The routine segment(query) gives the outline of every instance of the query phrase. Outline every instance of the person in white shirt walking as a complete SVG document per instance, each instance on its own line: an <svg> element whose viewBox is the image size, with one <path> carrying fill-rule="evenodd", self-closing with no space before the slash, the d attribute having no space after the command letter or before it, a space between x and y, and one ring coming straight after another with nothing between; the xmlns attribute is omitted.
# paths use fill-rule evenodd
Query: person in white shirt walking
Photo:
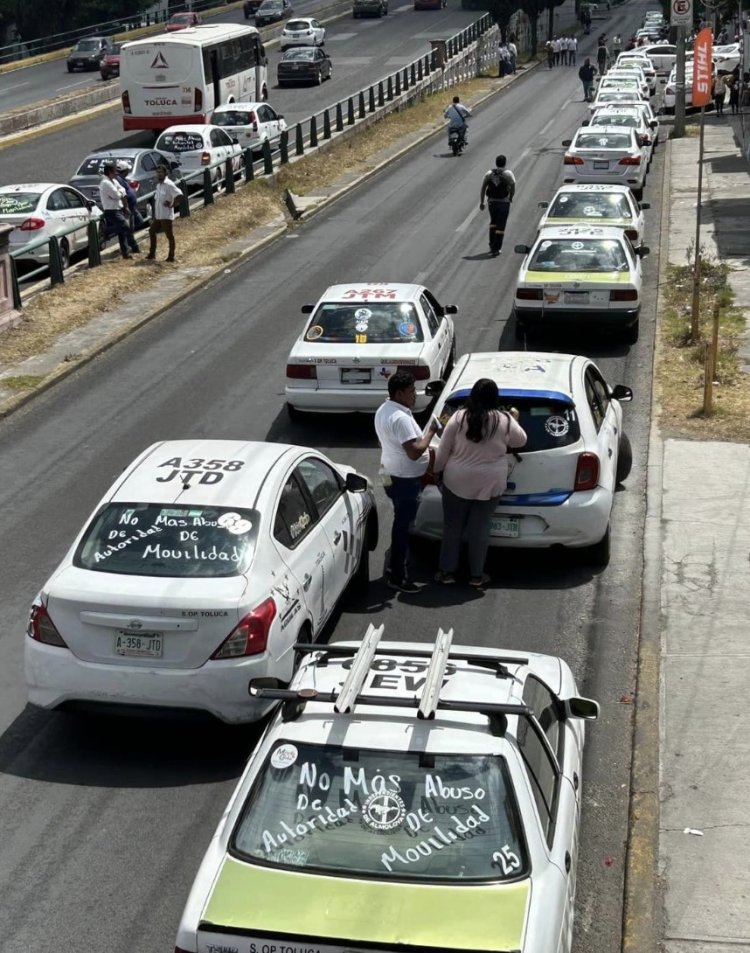
<svg viewBox="0 0 750 953"><path fill-rule="evenodd" d="M157 241L157 234L161 232L166 235L168 243L168 251L167 262L174 262L175 244L173 225L176 210L182 197L182 193L178 186L168 177L167 168L160 164L157 168L157 177L158 181L154 198L154 217L149 228L150 247L147 260L155 260Z"/></svg>
<svg viewBox="0 0 750 953"><path fill-rule="evenodd" d="M412 373L398 370L388 378L388 398L376 412L374 421L376 433L381 446L381 469L385 491L393 505L394 517L391 535L390 557L386 583L394 590L410 593L419 591L419 587L408 579L409 529L416 515L423 486L423 478L429 466L428 448L437 425L433 419L424 436L411 411L416 401L415 379Z"/></svg>
<svg viewBox="0 0 750 953"><path fill-rule="evenodd" d="M116 179L116 164L107 162L103 168L103 177L99 183L100 199L104 213L105 224L108 232L117 235L123 259L129 259L140 250L131 228L126 210L128 208L126 191Z"/></svg>

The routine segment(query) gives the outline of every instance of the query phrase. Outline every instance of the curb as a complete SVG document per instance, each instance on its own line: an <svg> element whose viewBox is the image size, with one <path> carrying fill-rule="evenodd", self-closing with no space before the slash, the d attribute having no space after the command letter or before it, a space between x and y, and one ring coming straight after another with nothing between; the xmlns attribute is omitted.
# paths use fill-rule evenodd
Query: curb
<svg viewBox="0 0 750 953"><path fill-rule="evenodd" d="M635 711L634 715L628 840L625 875L625 892L623 910L623 953L655 953L659 942L661 915L657 905L660 800L659 795L661 619L661 527L664 447L657 422L659 407L656 392L651 390L651 425L649 435L644 540L643 592L640 617ZM656 333L652 367L652 381L660 350L660 317L668 261L670 201L668 191L662 209L656 316ZM664 179L671 183L671 140L666 141Z"/></svg>
<svg viewBox="0 0 750 953"><path fill-rule="evenodd" d="M227 264L223 263L197 283L193 283L163 302L154 310L147 313L132 323L105 337L90 350L74 361L58 368L32 389L8 398L0 404L0 419L4 419L39 395L45 392L148 323L158 318L168 310L207 286L225 272ZM312 205L304 214L305 219L309 219L395 162L426 141L444 130L444 124L437 125L426 128L407 143L389 154L386 158ZM289 231L290 224L286 223L247 248L234 259L229 267L233 268L261 251ZM476 108L501 93L519 79L540 65L540 60L527 62L523 71L511 76L509 81L472 101L472 107Z"/></svg>

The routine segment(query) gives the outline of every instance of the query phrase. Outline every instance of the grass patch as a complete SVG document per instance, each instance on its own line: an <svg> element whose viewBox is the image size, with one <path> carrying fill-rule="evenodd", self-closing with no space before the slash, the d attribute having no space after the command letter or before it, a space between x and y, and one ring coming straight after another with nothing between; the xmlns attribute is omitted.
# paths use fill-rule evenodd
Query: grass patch
<svg viewBox="0 0 750 953"><path fill-rule="evenodd" d="M237 257L226 245L246 236L255 228L278 220L285 212L284 196L286 188L300 195L314 194L350 172L360 174L377 164L377 154L421 127L443 122L443 112L453 95L459 94L465 102L478 97L498 85L488 78L478 78L443 90L404 110L392 113L356 135L291 163L278 174L276 181L260 178L241 188L232 197L216 196L215 204L175 223L176 253L179 267L215 268ZM174 265L145 262L142 257L131 262L116 258L91 271L86 269L67 276L65 284L38 295L25 306L22 321L0 338L0 364L7 366L41 353L62 334L86 325L95 318L113 309L132 292L145 290ZM157 256L166 256L166 240L160 235ZM148 248L148 237L141 235L139 239L144 255Z"/></svg>
<svg viewBox="0 0 750 953"><path fill-rule="evenodd" d="M0 388L4 389L8 389L14 392L21 392L33 389L45 378L39 375L20 375L0 379Z"/></svg>
<svg viewBox="0 0 750 953"><path fill-rule="evenodd" d="M661 428L665 436L745 442L750 440L750 377L742 371L742 360L739 354L740 337L746 330L745 314L736 306L728 280L730 269L726 264L705 258L702 262L699 315L700 334L698 343L691 341L691 323L693 280L692 265L668 266L661 325L656 376ZM719 347L713 391L713 415L705 416L703 410L704 371L707 342L711 339L714 308L719 305Z"/></svg>

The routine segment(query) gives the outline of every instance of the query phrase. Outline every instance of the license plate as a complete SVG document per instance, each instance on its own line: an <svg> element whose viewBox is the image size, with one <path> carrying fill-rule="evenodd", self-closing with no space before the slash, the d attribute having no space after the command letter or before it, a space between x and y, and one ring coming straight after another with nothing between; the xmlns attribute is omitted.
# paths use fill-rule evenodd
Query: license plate
<svg viewBox="0 0 750 953"><path fill-rule="evenodd" d="M371 383L371 368L366 368L362 369L358 368L341 368L341 382L345 384L367 384Z"/></svg>
<svg viewBox="0 0 750 953"><path fill-rule="evenodd" d="M516 517L500 517L494 516L491 520L491 535L498 537L510 537L515 538L520 535L520 520Z"/></svg>
<svg viewBox="0 0 750 953"><path fill-rule="evenodd" d="M600 170L609 168L609 162L605 161L594 161L593 165L594 169L600 169Z"/></svg>
<svg viewBox="0 0 750 953"><path fill-rule="evenodd" d="M163 634L156 632L140 632L136 634L120 630L115 637L114 648L115 654L128 657L161 658L163 653Z"/></svg>
<svg viewBox="0 0 750 953"><path fill-rule="evenodd" d="M564 303L576 305L587 304L589 300L589 292L570 292L566 291L564 294Z"/></svg>

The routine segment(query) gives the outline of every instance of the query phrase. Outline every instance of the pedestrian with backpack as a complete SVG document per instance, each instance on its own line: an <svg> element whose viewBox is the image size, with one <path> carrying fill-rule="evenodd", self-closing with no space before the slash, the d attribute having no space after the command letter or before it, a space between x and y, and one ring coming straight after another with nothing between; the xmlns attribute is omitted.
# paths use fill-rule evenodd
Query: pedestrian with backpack
<svg viewBox="0 0 750 953"><path fill-rule="evenodd" d="M483 179L480 196L480 209L484 209L486 198L490 217L489 236L489 246L492 256L496 257L501 253L505 229L512 200L514 196L516 183L514 174L506 168L506 156L498 155L495 161L495 167L487 172Z"/></svg>

